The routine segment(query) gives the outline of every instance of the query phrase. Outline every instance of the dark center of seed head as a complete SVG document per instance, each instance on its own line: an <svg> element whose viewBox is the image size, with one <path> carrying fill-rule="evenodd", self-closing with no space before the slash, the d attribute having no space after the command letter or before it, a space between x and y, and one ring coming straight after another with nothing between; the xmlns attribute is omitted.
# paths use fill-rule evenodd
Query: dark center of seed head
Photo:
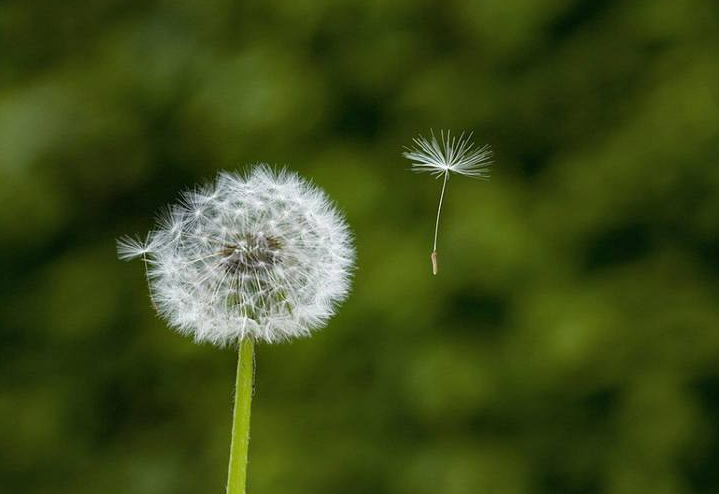
<svg viewBox="0 0 719 494"><path fill-rule="evenodd" d="M246 235L234 242L224 246L221 252L225 261L226 268L229 272L234 274L239 272L248 273L272 266L278 262L281 246L280 241L274 237L259 234L255 235Z"/></svg>

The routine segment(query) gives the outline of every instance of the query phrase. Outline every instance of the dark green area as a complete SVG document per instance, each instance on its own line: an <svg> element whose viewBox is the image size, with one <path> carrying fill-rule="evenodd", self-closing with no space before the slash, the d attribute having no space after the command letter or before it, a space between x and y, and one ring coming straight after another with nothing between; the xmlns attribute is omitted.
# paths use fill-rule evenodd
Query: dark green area
<svg viewBox="0 0 719 494"><path fill-rule="evenodd" d="M249 493L286 494L709 494L719 492L719 7L711 0L383 1L97 1L3 0L0 4L0 493L182 494L224 492L235 353L195 344L167 329L151 310L141 263L117 262L114 238L151 228L154 213L187 186L212 178L217 171L261 161L289 166L320 184L345 210L356 234L359 260L353 294L329 326L311 339L259 349L249 473ZM488 183L456 176L449 183L439 240L440 275L431 277L429 256L440 181L409 173L400 148L428 129L474 130L478 142L494 146L497 164Z"/></svg>

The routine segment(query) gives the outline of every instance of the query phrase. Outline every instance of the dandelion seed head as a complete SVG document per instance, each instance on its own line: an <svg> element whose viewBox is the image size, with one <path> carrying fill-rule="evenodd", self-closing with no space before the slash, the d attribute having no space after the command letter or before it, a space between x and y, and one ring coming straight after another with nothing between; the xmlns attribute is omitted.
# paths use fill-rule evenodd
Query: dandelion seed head
<svg viewBox="0 0 719 494"><path fill-rule="evenodd" d="M354 257L351 233L343 217L323 191L292 172L273 170L266 165L258 165L245 175L222 172L213 184L187 191L158 218L158 226L143 240L125 237L118 240L118 254L121 259L141 258L145 259L151 298L158 311L178 332L192 337L199 342L209 342L221 346L231 345L244 338L275 342L308 335L325 324L348 294Z"/></svg>
<svg viewBox="0 0 719 494"><path fill-rule="evenodd" d="M471 177L485 179L489 177L489 168L492 164L492 158L493 154L490 146L486 145L477 148L472 141L472 133L454 136L448 131L440 131L439 140L432 131L430 139L422 136L413 139L414 146L406 148L402 155L412 162L412 170L419 173L426 172L431 174L438 178L449 173L455 173Z"/></svg>

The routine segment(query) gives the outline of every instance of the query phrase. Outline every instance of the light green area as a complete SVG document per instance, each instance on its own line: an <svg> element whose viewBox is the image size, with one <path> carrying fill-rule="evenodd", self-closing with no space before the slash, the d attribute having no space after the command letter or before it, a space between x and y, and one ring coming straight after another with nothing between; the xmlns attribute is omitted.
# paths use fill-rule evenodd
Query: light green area
<svg viewBox="0 0 719 494"><path fill-rule="evenodd" d="M254 342L250 338L241 341L239 346L235 388L235 398L233 410L233 421L227 485L227 494L245 494L247 482L247 469L250 432L250 422L254 380Z"/></svg>

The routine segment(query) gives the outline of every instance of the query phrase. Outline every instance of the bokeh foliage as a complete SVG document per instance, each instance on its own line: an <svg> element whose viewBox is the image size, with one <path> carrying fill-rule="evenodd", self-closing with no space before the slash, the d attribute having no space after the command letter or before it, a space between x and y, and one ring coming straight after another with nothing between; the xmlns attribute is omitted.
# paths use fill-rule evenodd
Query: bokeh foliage
<svg viewBox="0 0 719 494"><path fill-rule="evenodd" d="M216 171L259 161L288 165L322 185L346 212L356 232L359 260L354 293L330 326L309 340L259 349L250 464L251 493L496 494L548 493L677 494L719 492L719 4L709 0L380 1L99 1L2 0L0 14L0 492L177 494L224 492L235 354L195 344L167 330L151 311L141 265L116 261L114 237L150 228L153 213L186 186L212 178ZM440 276L430 277L429 254L439 182L407 172L400 148L429 127L474 130L478 141L494 145L497 164L491 182L451 179L440 239Z"/></svg>

